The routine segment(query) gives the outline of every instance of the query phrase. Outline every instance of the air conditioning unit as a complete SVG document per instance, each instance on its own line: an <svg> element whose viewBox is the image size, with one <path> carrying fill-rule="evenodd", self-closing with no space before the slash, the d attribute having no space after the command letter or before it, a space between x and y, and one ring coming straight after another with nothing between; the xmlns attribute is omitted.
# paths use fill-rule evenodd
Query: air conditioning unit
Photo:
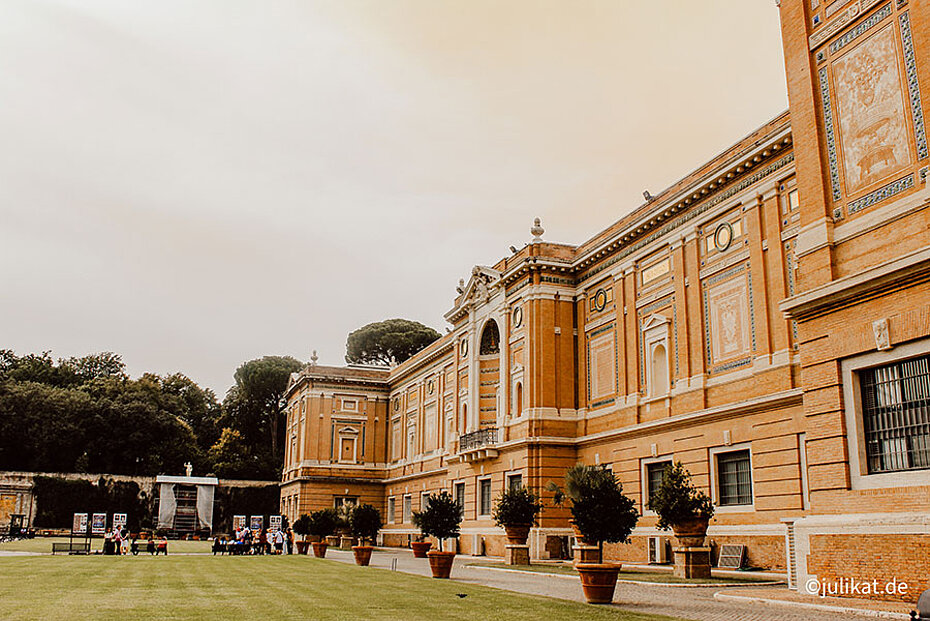
<svg viewBox="0 0 930 621"><path fill-rule="evenodd" d="M648 562L651 564L665 564L669 562L668 553L668 538L661 536L650 536L648 539Z"/></svg>

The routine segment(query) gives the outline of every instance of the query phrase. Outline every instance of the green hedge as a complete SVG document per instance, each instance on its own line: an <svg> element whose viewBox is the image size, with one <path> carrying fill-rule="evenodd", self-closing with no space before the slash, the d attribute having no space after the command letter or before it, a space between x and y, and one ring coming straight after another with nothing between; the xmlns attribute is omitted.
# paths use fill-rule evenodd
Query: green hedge
<svg viewBox="0 0 930 621"><path fill-rule="evenodd" d="M132 531L138 531L142 528L151 528L153 524L153 500L133 481L117 481L101 477L96 483L84 480L71 480L58 477L36 476L34 482L33 492L36 499L37 511L33 525L38 528L71 528L73 513L107 513L109 521L114 513L127 513L127 527Z"/></svg>

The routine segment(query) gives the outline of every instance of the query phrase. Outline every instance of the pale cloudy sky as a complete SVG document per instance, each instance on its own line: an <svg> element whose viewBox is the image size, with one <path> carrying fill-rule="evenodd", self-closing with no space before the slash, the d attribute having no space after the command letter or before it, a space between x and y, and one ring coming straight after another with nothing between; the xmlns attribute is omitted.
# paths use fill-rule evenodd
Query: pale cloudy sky
<svg viewBox="0 0 930 621"><path fill-rule="evenodd" d="M289 354L306 361L315 347L324 363L342 363L346 333L368 322L396 316L413 318L443 331L456 284L476 263L490 264L527 241L532 217L541 216L548 240L580 243L641 203L643 188L656 193L787 107L777 9L772 0L253 0L2 0L0 15L0 347L68 356L107 350L122 353L131 373L180 371L223 395L239 362L267 354Z"/></svg>

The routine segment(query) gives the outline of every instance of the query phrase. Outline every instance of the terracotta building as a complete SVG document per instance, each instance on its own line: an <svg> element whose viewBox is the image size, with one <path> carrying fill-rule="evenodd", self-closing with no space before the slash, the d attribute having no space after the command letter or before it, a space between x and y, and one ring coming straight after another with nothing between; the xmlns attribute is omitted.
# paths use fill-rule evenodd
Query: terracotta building
<svg viewBox="0 0 930 621"><path fill-rule="evenodd" d="M387 515L383 544L404 546L415 532L410 517L428 493L448 489L466 508L459 551L503 555L504 537L489 518L491 504L505 486L521 483L539 491L576 462L610 465L643 514L631 545L609 546L607 557L635 561L659 560L666 547L645 504L666 463L680 459L718 505L708 534L714 545L745 544L750 565L788 570L795 587L812 578L907 582L909 601L930 583L930 203L924 97L930 93L930 3L901 0L783 0L780 5L791 108L578 246L548 243L537 221L529 244L491 266L475 266L446 315L451 332L397 368L309 366L294 376L288 391L286 463L281 488L282 511L290 517L345 502L369 502ZM530 539L532 555L542 559L559 553L560 537L568 536L567 511L548 506Z"/></svg>

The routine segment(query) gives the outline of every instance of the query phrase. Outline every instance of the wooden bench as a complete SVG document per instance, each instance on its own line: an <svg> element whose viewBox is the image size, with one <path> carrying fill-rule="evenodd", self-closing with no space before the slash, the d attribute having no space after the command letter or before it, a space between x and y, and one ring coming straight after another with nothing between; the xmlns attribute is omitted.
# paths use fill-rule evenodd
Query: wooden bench
<svg viewBox="0 0 930 621"><path fill-rule="evenodd" d="M52 547L52 553L53 555L59 552L70 554L90 554L90 542L79 542L76 541L72 542L53 542Z"/></svg>

